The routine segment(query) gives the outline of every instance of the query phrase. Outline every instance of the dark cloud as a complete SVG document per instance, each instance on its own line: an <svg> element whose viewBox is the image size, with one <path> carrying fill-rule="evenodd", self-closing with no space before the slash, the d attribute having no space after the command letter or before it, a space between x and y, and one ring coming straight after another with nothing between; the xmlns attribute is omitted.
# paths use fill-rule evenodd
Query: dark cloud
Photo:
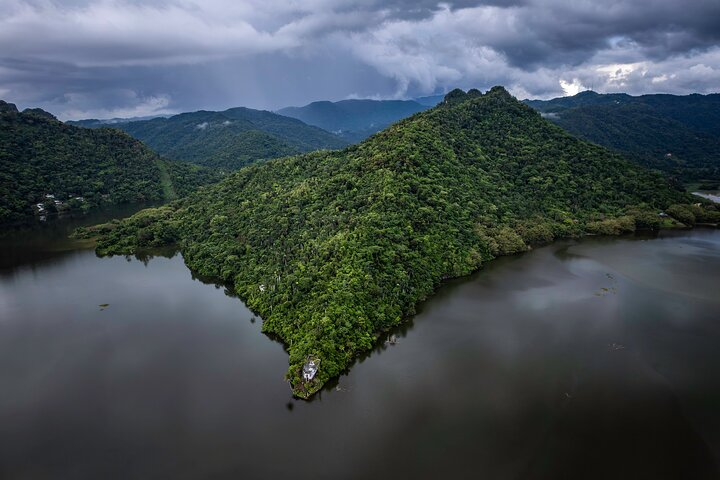
<svg viewBox="0 0 720 480"><path fill-rule="evenodd" d="M716 47L720 41L720 2L713 0L680 1L676 0L612 1L597 2L556 0L535 0L511 11L499 13L502 18L496 24L505 26L506 34L492 30L490 35L485 35L480 27L478 33L482 42L503 53L511 65L523 68L580 64L596 52L610 47L613 41L621 40L632 43L634 48L653 59L661 59L673 55Z"/></svg>
<svg viewBox="0 0 720 480"><path fill-rule="evenodd" d="M592 86L601 91L690 93L715 91L720 83L720 0L486 0L482 1L384 0L244 0L4 0L0 4L0 96L24 106L45 106L63 117L137 115L240 105L273 108L325 98L368 97L405 97L445 91L456 86L482 88L505 83L517 96L553 96Z"/></svg>

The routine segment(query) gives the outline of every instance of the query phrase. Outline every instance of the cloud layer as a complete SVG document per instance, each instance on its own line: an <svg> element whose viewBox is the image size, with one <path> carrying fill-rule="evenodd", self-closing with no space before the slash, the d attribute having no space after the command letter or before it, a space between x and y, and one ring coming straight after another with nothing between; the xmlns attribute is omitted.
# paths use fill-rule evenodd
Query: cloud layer
<svg viewBox="0 0 720 480"><path fill-rule="evenodd" d="M269 109L316 100L354 97L399 98L442 92L457 86L485 88L503 83L518 97L551 97L590 88L603 92L666 93L716 92L720 83L720 3L716 0L503 0L437 2L428 0L243 0L4 0L0 5L0 91L5 98L22 106L43 106L64 118L127 116L242 105Z"/></svg>

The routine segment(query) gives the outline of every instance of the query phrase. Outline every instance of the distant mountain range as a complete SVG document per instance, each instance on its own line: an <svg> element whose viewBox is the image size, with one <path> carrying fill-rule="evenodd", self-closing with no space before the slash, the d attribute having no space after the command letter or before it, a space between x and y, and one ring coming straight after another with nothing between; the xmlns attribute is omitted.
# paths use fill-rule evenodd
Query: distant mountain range
<svg viewBox="0 0 720 480"><path fill-rule="evenodd" d="M321 149L336 149L348 145L347 141L326 131L298 120L270 112L238 107L219 112L201 111L180 114L166 118L161 117L148 120L125 122L115 121L111 124L100 120L84 120L71 123L91 128L111 127L123 130L146 144L160 154L169 158L205 166L218 167L229 170L234 170L257 161Z"/></svg>
<svg viewBox="0 0 720 480"><path fill-rule="evenodd" d="M158 152L171 158L228 169L236 169L259 160L322 149L335 149L358 142L398 121L433 107L444 99L437 95L407 100L368 100L316 101L302 107L285 107L274 113L243 108L235 108L221 112L203 111L141 121L125 122L121 119L80 121L73 124L92 127L109 126L122 129L146 143ZM712 187L720 183L720 95L654 95L600 94L587 90L574 96L543 100L527 100L523 102L572 134L622 153L637 163L663 171L680 182L697 183Z"/></svg>
<svg viewBox="0 0 720 480"><path fill-rule="evenodd" d="M111 127L123 130L145 143L161 155L196 164L234 170L257 161L321 149L336 149L361 141L397 121L434 106L442 100L443 96L429 96L410 100L345 100L336 102L324 101L313 102L303 107L288 107L272 112L239 107L220 112L200 111L169 116L127 119L116 118L104 120L92 119L66 122L72 125L90 128Z"/></svg>
<svg viewBox="0 0 720 480"><path fill-rule="evenodd" d="M414 99L414 101L422 105L429 107L433 107L437 105L443 101L445 96L444 93L440 95L436 95L420 97Z"/></svg>
<svg viewBox="0 0 720 480"><path fill-rule="evenodd" d="M686 182L703 182L711 186L716 185L720 179L720 94L679 96L662 94L635 96L624 94L599 94L590 90L570 97L563 97L550 100L525 100L526 103L569 132L580 137L621 152L634 161L650 167L662 170Z"/></svg>
<svg viewBox="0 0 720 480"><path fill-rule="evenodd" d="M278 110L276 113L301 120L309 125L313 125L334 133L352 143L358 142L400 120L434 106L429 100L425 105L413 100L344 100L336 102L322 101L313 102L303 107L288 107Z"/></svg>
<svg viewBox="0 0 720 480"><path fill-rule="evenodd" d="M117 117L109 119L85 119L74 121L72 120L65 122L70 125L88 128L97 128L101 126L112 126L121 123L127 123L137 121L143 121L158 118L166 118L173 115L151 115L149 116L145 116L129 117L125 118Z"/></svg>

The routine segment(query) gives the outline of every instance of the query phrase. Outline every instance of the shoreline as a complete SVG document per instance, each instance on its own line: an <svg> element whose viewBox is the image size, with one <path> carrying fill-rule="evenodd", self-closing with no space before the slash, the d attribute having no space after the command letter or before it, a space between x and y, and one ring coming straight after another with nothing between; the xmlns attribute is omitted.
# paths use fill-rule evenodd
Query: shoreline
<svg viewBox="0 0 720 480"><path fill-rule="evenodd" d="M574 240L581 240L585 238L602 239L600 238L617 239L651 235L652 239L657 239L661 232L691 231L698 227L703 228L718 229L718 224L696 224L695 226L669 227L661 227L657 229L638 229L631 233L624 232L615 235L586 233L576 236L563 237L555 239L550 242L533 245L526 250L503 255L499 255L472 271L464 275L443 278L431 293L416 303L413 307L414 313L404 317L400 323L389 328L376 332L376 338L372 348L359 352L348 366L336 376L329 378L315 389L301 391L307 395L300 395L291 383L292 397L311 402L317 393L330 389L337 385L340 376L348 373L355 364L362 359L366 359L374 352L382 348L386 344L385 339L395 332L405 330L412 323L412 319L416 316L421 305L429 300L437 294L439 290L451 283L477 275L480 275L483 270L497 260L521 256L530 252L537 248L544 248L563 241ZM273 338L280 342L287 352L287 345L281 337L273 334ZM263 321L262 317L258 313L258 318Z"/></svg>
<svg viewBox="0 0 720 480"><path fill-rule="evenodd" d="M484 269L496 260L520 256L536 249L550 246L558 242L588 238L601 239L599 238L616 239L638 237L644 237L657 238L661 232L690 231L696 228L705 228L718 229L718 224L696 224L695 226L669 227L661 227L657 229L638 229L633 232L623 232L616 234L607 234L585 233L575 236L560 237L546 243L540 243L528 246L527 250L498 255L467 274L441 278L432 292L414 304L411 313L403 317L399 323L388 328L375 332L375 340L371 348L359 351L347 367L337 375L329 378L319 384L316 377L310 386L306 384L292 385L290 378L285 379L290 384L292 396L300 400L311 401L315 398L315 394L332 388L337 385L338 377L348 373L357 362L366 358L386 344L385 339L395 332L406 330L408 326L412 325L412 319L416 316L421 305L436 295L438 291L450 283L481 274ZM193 270L187 263L180 245L176 244L170 247L142 249L133 252L132 256L139 260L150 258L161 251L170 249L176 254L180 254L186 267L194 277L201 278L202 283L221 285L225 288L231 290L233 295L238 299L260 320L262 333L272 340L281 344L284 351L288 354L290 344L274 332L266 331L262 328L265 323L263 316L257 311L248 306L247 300L238 294L233 284L225 282L218 278L201 275ZM110 254L111 258L117 254Z"/></svg>

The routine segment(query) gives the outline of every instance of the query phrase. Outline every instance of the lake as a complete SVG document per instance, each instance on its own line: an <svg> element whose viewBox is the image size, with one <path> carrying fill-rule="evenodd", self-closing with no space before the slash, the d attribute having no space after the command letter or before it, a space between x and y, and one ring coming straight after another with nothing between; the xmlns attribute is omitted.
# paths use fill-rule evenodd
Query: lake
<svg viewBox="0 0 720 480"><path fill-rule="evenodd" d="M260 321L224 288L194 278L179 256L170 252L150 258L98 258L85 244L66 240L67 231L78 225L100 221L98 215L54 222L0 238L0 479L20 479L353 478L634 479L718 478L720 439L720 231L705 229L661 233L658 237L590 238L562 241L522 255L498 259L473 276L448 282L398 332L395 346L383 343L310 401L293 400L284 377L288 361L282 345L262 334Z"/></svg>

